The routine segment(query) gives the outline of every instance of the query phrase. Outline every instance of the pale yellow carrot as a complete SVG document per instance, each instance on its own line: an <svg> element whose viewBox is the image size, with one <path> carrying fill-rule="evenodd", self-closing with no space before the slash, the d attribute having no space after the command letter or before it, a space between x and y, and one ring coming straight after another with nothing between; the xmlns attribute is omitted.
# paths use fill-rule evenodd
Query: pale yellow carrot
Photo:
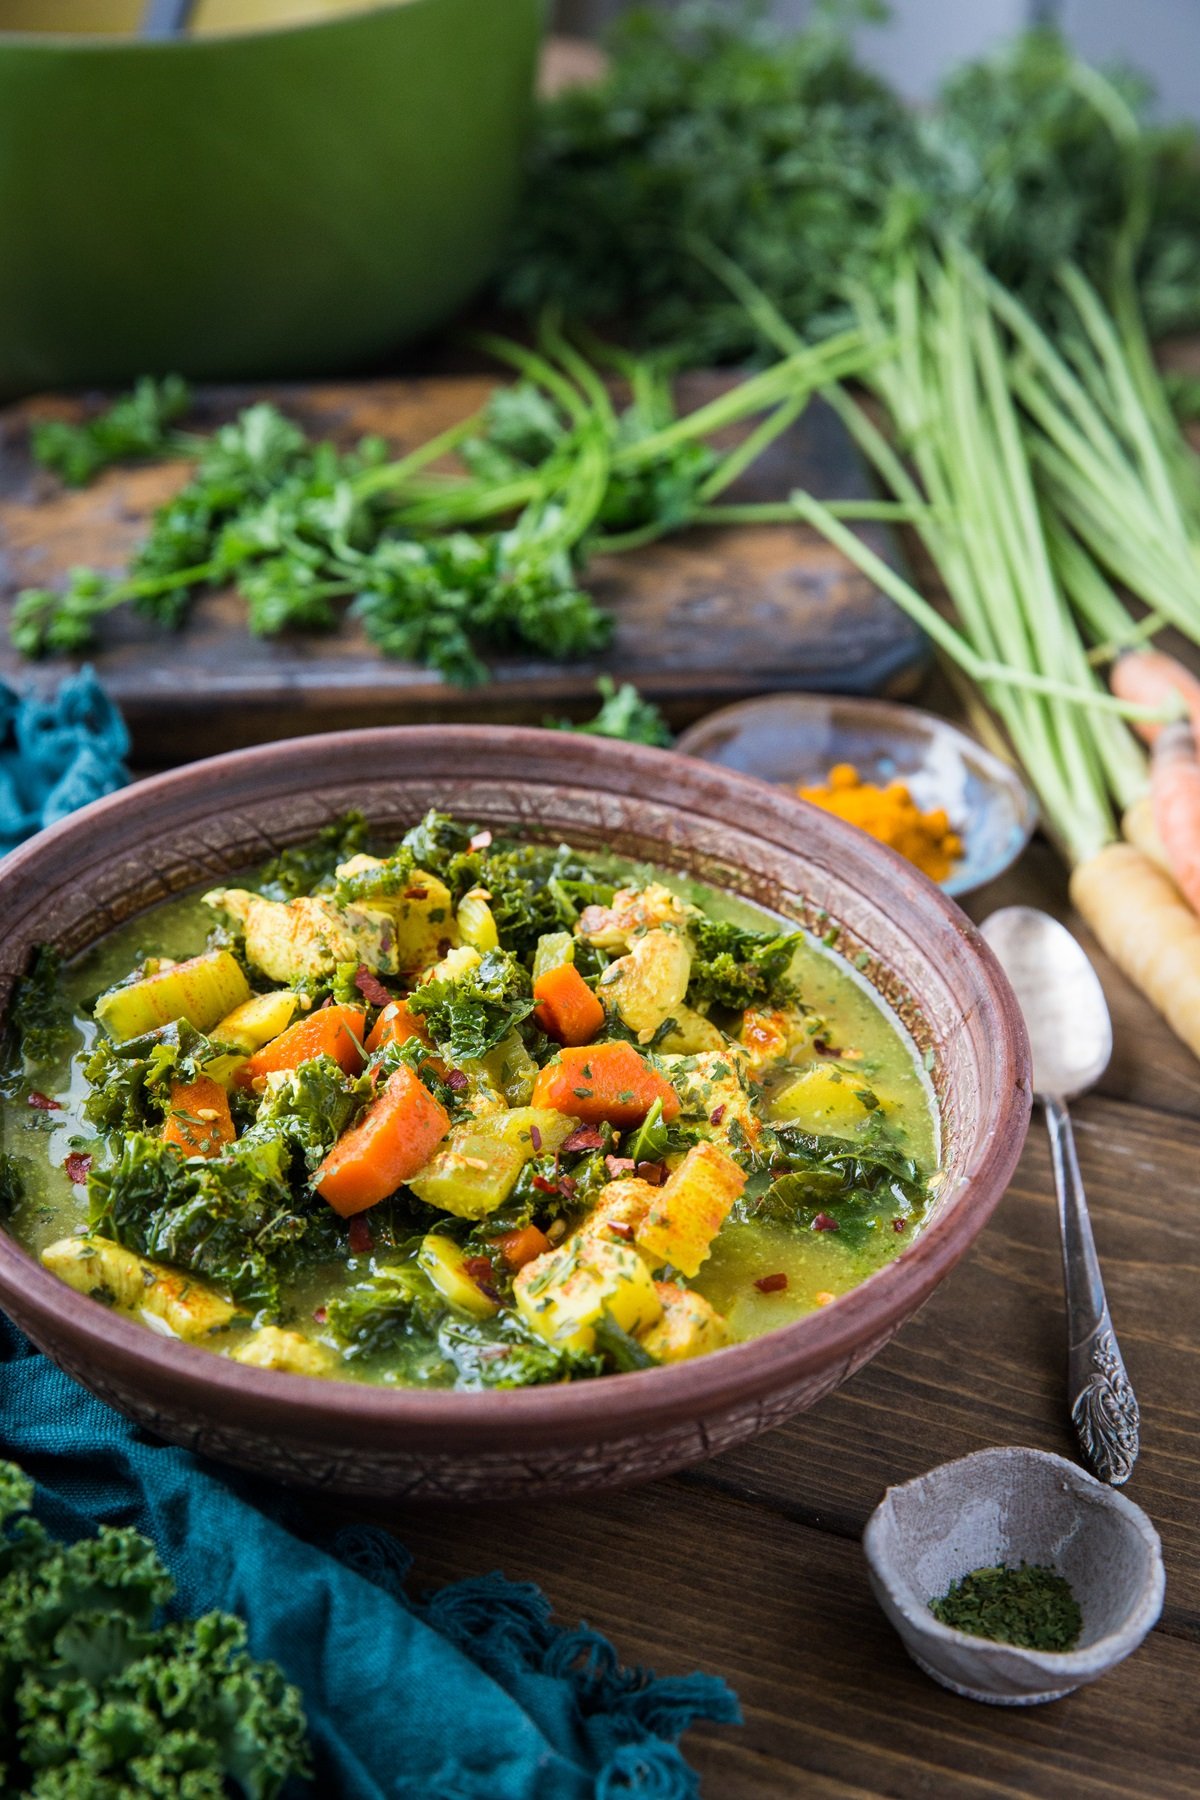
<svg viewBox="0 0 1200 1800"><path fill-rule="evenodd" d="M1170 865L1155 822L1153 801L1148 789L1128 806L1122 816L1121 825L1124 839L1138 850L1151 863L1165 874L1170 875Z"/></svg>
<svg viewBox="0 0 1200 1800"><path fill-rule="evenodd" d="M1154 1005L1182 1041L1200 1058L1200 920L1168 877L1130 843L1110 843L1072 872L1070 897L1109 957Z"/></svg>

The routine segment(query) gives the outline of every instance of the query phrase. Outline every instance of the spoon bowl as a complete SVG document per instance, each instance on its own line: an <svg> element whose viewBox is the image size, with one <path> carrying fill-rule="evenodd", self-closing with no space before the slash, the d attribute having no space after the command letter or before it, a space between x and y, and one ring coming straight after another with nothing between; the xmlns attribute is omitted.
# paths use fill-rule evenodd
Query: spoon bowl
<svg viewBox="0 0 1200 1800"><path fill-rule="evenodd" d="M1081 946L1060 922L1032 907L1014 906L994 913L986 922L982 932L999 959L1018 998L1030 1040L1033 1060L1033 1090L1039 1101L1050 1095L1064 1101L1076 1098L1097 1083L1111 1059L1113 1043L1111 1020L1101 983Z"/></svg>

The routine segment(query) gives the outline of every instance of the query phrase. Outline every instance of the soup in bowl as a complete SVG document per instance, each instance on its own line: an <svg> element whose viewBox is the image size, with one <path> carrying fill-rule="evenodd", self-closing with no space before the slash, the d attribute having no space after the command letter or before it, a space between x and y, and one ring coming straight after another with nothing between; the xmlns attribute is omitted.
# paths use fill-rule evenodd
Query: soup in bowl
<svg viewBox="0 0 1200 1800"><path fill-rule="evenodd" d="M352 1491L480 1494L613 1483L677 1466L813 1402L882 1344L978 1231L1012 1170L1029 1106L1024 1042L1004 980L962 916L893 856L812 809L676 757L534 731L413 727L299 741L219 758L104 800L20 852L0 875L11 1003L4 1123L8 1233L0 1242L0 1299L38 1342L87 1384L168 1436L286 1476Z"/></svg>

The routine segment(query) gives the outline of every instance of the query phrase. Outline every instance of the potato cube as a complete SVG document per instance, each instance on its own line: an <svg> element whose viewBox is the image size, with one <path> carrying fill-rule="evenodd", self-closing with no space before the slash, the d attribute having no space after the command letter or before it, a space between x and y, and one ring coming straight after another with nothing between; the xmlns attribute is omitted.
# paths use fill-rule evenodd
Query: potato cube
<svg viewBox="0 0 1200 1800"><path fill-rule="evenodd" d="M812 1134L853 1137L875 1109L875 1097L865 1081L829 1065L816 1065L806 1070L775 1095L770 1109L773 1120L795 1125Z"/></svg>
<svg viewBox="0 0 1200 1800"><path fill-rule="evenodd" d="M678 1284L656 1281L655 1287L663 1307L662 1317L640 1337L642 1345L660 1363L684 1360L718 1349L730 1341L730 1331L726 1320L705 1297Z"/></svg>
<svg viewBox="0 0 1200 1800"><path fill-rule="evenodd" d="M648 1329L661 1315L662 1305L645 1262L632 1247L604 1242L581 1233L575 1235L560 1249L540 1256L519 1271L513 1285L517 1307L528 1326L555 1346L587 1352L595 1347L595 1327L605 1313L632 1336Z"/></svg>
<svg viewBox="0 0 1200 1800"><path fill-rule="evenodd" d="M367 893L363 898L368 908L387 914L395 928L396 968L406 971L422 970L437 960L459 937L451 893L439 877L422 870L414 870L402 889L394 892ZM378 859L360 854L339 866L337 873L340 878L369 874L372 868L386 868Z"/></svg>
<svg viewBox="0 0 1200 1800"><path fill-rule="evenodd" d="M656 1189L643 1224L637 1229L636 1242L656 1267L668 1263L688 1277L694 1277L710 1252L711 1244L745 1184L746 1176L737 1164L714 1143L707 1141L694 1145L663 1187Z"/></svg>
<svg viewBox="0 0 1200 1800"><path fill-rule="evenodd" d="M214 1027L211 1035L216 1042L247 1055L251 1054L281 1034L291 1022L298 1006L298 996L288 989L252 997L231 1011Z"/></svg>
<svg viewBox="0 0 1200 1800"><path fill-rule="evenodd" d="M498 1309L499 1302L483 1289L468 1270L463 1252L453 1240L432 1232L425 1237L417 1254L417 1261L437 1290L449 1304L478 1318L490 1318Z"/></svg>

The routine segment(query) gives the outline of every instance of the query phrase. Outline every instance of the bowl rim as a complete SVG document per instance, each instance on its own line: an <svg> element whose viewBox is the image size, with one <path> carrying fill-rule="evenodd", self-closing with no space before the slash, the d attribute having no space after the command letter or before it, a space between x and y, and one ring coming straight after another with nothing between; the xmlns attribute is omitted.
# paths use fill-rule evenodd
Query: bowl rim
<svg viewBox="0 0 1200 1800"><path fill-rule="evenodd" d="M912 736L912 721L918 721L928 737L939 735L954 742L963 758L974 763L995 787L1008 793L1013 800L1019 829L1006 858L964 882L953 874L935 885L953 898L970 893L995 880L1012 867L1028 845L1039 822L1039 806L1020 772L981 742L964 725L921 707L883 698L832 693L781 691L749 697L715 710L686 728L677 741L676 750L720 768L728 766L696 749L714 724L760 713L814 712L823 707L836 707L894 722ZM776 784L765 776L747 776L775 788ZM799 800L799 796L780 789L785 796Z"/></svg>
<svg viewBox="0 0 1200 1800"><path fill-rule="evenodd" d="M50 53L77 52L189 55L209 46L320 32L338 25L354 24L369 16L429 9L441 0L356 0L356 5L324 16L271 22L240 29L229 27L196 33L188 29L167 38L145 38L136 30L102 32L14 30L0 29L0 53L8 48L45 49Z"/></svg>
<svg viewBox="0 0 1200 1800"><path fill-rule="evenodd" d="M1161 1614L1165 1590L1165 1574L1160 1536L1145 1510L1121 1491L1097 1479L1078 1464L1054 1453L1025 1446L992 1446L933 1466L907 1481L890 1486L863 1529L863 1551L872 1574L926 1655L933 1656L933 1646L970 1650L983 1661L1003 1661L1009 1669L1020 1668L1042 1681L1049 1676L1070 1684L1119 1662L1142 1642ZM1063 1486L1088 1495L1090 1502L1117 1515L1142 1542L1150 1556L1148 1577L1132 1600L1124 1617L1110 1631L1068 1652L1049 1652L989 1639L946 1625L931 1612L896 1559L884 1554L883 1535L889 1526L898 1531L892 1518L894 1495L925 1488L933 1478L971 1466L1011 1468L1014 1460L1059 1474Z"/></svg>
<svg viewBox="0 0 1200 1800"><path fill-rule="evenodd" d="M626 1436L689 1411L720 1411L739 1399L756 1399L794 1379L844 1364L847 1374L863 1360L862 1347L889 1332L921 1304L979 1234L1007 1188L1023 1145L1031 1106L1029 1048L1018 1004L993 952L960 909L900 856L820 809L773 793L767 784L676 753L618 741L520 726L434 724L379 727L305 736L235 750L145 778L97 800L33 837L0 862L0 896L25 882L36 895L38 866L53 865L107 822L169 803L219 792L229 772L252 780L258 769L329 769L358 751L384 770L401 768L406 750L416 759L470 747L478 758L490 747L536 766L536 751L552 741L567 772L552 779L529 774L549 789L582 785L632 794L669 787L680 810L717 823L722 813L703 811L703 788L734 805L741 825L769 844L771 814L777 814L781 848L793 843L797 807L810 816L813 830L833 839L848 864L880 862L889 892L907 893L909 903L966 942L981 976L975 1003L992 1008L999 1067L989 1128L949 1207L900 1254L826 1309L705 1356L647 1370L531 1389L469 1391L376 1386L254 1369L192 1344L166 1338L68 1288L0 1227L0 1306L59 1318L70 1295L72 1343L88 1352L89 1365L140 1380L170 1378L174 1395L201 1409L224 1396L263 1418L271 1416L289 1436L320 1428L334 1409L377 1443L410 1432L413 1444L442 1440L449 1429L469 1431L479 1449L503 1449L519 1434L522 1444L573 1443ZM663 846L663 865L671 867L670 844Z"/></svg>

